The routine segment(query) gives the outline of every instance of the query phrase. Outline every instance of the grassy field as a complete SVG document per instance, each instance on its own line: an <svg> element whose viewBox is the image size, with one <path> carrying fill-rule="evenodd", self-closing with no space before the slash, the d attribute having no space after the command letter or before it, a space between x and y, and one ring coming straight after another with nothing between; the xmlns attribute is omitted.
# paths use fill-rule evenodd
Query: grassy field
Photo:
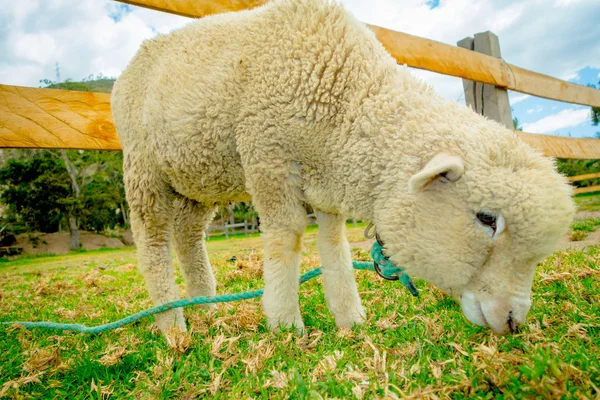
<svg viewBox="0 0 600 400"><path fill-rule="evenodd" d="M579 210L582 211L586 211L593 212L600 211L600 193L591 193L587 194L581 194L574 197L575 201Z"/></svg>
<svg viewBox="0 0 600 400"><path fill-rule="evenodd" d="M539 266L534 286L533 306L526 326L516 335L500 337L466 322L457 303L426 283L417 281L421 296L415 299L399 283L383 281L370 271L355 273L368 317L366 324L351 331L338 331L326 307L319 278L301 286L301 308L307 328L304 337L288 332L274 334L267 331L259 300L220 305L214 313L198 308L185 309L190 334L178 335L168 344L148 320L96 336L16 328L0 329L0 397L15 398L276 398L424 398L594 398L600 397L600 247L590 247L584 250L559 252ZM0 320L48 320L93 325L113 321L151 306L136 266L134 249L120 249L21 259L0 264ZM219 283L218 293L243 291L262 287L260 237L209 242L208 246ZM305 235L304 271L318 265L314 229ZM349 228L350 241L362 241L362 228ZM366 255L355 248L353 257L366 259ZM177 274L182 294L185 286Z"/></svg>

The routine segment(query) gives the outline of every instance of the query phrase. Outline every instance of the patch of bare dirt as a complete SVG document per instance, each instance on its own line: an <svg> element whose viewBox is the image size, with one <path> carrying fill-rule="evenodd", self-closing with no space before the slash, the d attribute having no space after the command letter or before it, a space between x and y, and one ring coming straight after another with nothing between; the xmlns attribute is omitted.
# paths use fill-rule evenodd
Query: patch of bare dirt
<svg viewBox="0 0 600 400"><path fill-rule="evenodd" d="M370 254L371 249L374 242L374 239L367 239L369 240L365 240L358 242L354 242L350 243L350 248L353 249L357 248L369 254Z"/></svg>
<svg viewBox="0 0 600 400"><path fill-rule="evenodd" d="M578 211L574 218L575 220L594 219L600 219L600 211Z"/></svg>
<svg viewBox="0 0 600 400"><path fill-rule="evenodd" d="M17 246L23 249L22 254L39 254L43 253L52 254L64 254L69 252L70 236L68 232L60 232L56 233L44 234L39 233L31 234L22 234L17 236ZM83 249L88 250L95 250L103 247L112 248L120 248L126 246L121 240L90 232L80 231L80 241Z"/></svg>
<svg viewBox="0 0 600 400"><path fill-rule="evenodd" d="M584 240L578 241L572 241L569 236L565 237L559 244L559 249L563 250L564 249L582 249L588 246L600 246L600 229L589 234Z"/></svg>

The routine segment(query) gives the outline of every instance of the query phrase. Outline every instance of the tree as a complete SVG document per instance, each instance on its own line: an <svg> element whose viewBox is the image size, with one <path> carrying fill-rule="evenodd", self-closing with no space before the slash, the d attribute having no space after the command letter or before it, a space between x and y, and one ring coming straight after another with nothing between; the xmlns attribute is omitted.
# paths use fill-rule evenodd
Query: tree
<svg viewBox="0 0 600 400"><path fill-rule="evenodd" d="M513 120L513 126L515 130L521 131L523 130L517 117L514 117Z"/></svg>
<svg viewBox="0 0 600 400"><path fill-rule="evenodd" d="M117 152L106 152L63 150L56 151L44 150L29 150L13 155L0 170L0 200L6 207L5 212L8 222L21 227L18 231L32 231L55 232L63 228L69 229L71 236L70 248L78 248L79 229L101 231L111 228L128 226L128 213L123 189L121 163L122 155Z"/></svg>
<svg viewBox="0 0 600 400"><path fill-rule="evenodd" d="M53 232L58 230L65 213L65 206L62 200L69 197L70 191L69 180L64 167L57 158L45 151L30 151L22 154L17 158L10 159L0 170L0 184L3 188L0 199L6 206L5 214L8 222L21 226L23 231L32 231Z"/></svg>

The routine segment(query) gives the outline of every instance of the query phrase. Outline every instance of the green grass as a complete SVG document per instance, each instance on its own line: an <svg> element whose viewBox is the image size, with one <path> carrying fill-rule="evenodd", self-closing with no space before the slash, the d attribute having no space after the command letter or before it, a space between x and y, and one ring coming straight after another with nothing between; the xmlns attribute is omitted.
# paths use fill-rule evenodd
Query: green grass
<svg viewBox="0 0 600 400"><path fill-rule="evenodd" d="M600 219L585 219L583 220L579 220L572 223L571 230L571 239L575 241L579 241L584 240L588 237L589 234L597 230L600 226Z"/></svg>
<svg viewBox="0 0 600 400"><path fill-rule="evenodd" d="M577 206L580 211L587 211L589 212L600 211L600 193L590 193L588 194L581 194L574 197L575 203L576 201Z"/></svg>
<svg viewBox="0 0 600 400"><path fill-rule="evenodd" d="M600 219L587 219L583 220L575 221L572 225L572 231L580 231L588 233L594 232L596 230L600 227Z"/></svg>
<svg viewBox="0 0 600 400"><path fill-rule="evenodd" d="M10 398L279 398L286 399L423 397L458 398L597 398L600 394L600 247L558 252L539 266L534 285L533 305L527 324L519 334L501 337L466 322L457 303L423 281L416 282L422 296L414 298L398 283L383 281L371 272L355 272L368 319L365 324L350 331L338 331L325 303L319 278L301 286L300 304L307 330L300 338L291 332L272 333L267 330L259 299L219 306L215 312L189 307L185 312L190 333L177 336L170 347L149 320L96 336L14 328L0 329L0 394ZM141 276L137 273L134 249L119 249L46 257L27 258L3 264L0 268L0 320L47 320L95 325L118 319L151 306ZM258 237L207 242L219 284L218 293L243 291L263 287L261 274L262 242ZM315 230L305 234L303 271L318 266ZM349 241L360 241L363 228L349 228ZM177 271L177 280L184 294L184 283ZM355 257L365 258L365 254L354 249ZM239 260L235 263L229 261L233 255Z"/></svg>

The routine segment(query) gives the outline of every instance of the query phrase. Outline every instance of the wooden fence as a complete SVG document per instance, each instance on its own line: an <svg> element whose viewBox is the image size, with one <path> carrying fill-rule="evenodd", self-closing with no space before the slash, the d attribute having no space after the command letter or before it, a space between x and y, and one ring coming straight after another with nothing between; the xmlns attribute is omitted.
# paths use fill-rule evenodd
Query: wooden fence
<svg viewBox="0 0 600 400"><path fill-rule="evenodd" d="M248 223L248 221L245 221L241 223L233 223L235 224L226 223L223 225L209 225L206 237L210 239L210 233L215 231L220 232L220 235L225 235L226 239L229 239L229 235L232 234L243 233L246 237L248 234L260 232L257 227L255 221ZM241 227L244 230L240 230Z"/></svg>
<svg viewBox="0 0 600 400"><path fill-rule="evenodd" d="M600 173L593 173L587 174L577 176L569 177L569 181L576 182L586 180L596 179L600 178ZM589 193L596 192L600 191L600 185L595 185L597 186L581 187L575 189L575 194Z"/></svg>
<svg viewBox="0 0 600 400"><path fill-rule="evenodd" d="M51 148L114 150L120 149L110 110L110 98L108 94L0 85L0 148ZM512 90L540 97L588 106L600 107L600 90L564 81L517 67L507 63L497 56L483 54L468 48L453 46L375 26L369 25L383 45L399 63L489 85L502 90ZM125 3L194 18L202 17L212 14L247 9L263 4L267 0L120 0ZM550 157L580 159L600 159L600 139L572 138L525 133L517 131L522 140ZM594 190L600 190L600 186L596 186Z"/></svg>
<svg viewBox="0 0 600 400"><path fill-rule="evenodd" d="M250 224L246 221L239 223L232 224L226 223L223 225L211 225L207 228L206 235L207 239L210 239L211 232L219 232L219 235L225 235L226 239L229 239L229 235L232 234L243 233L246 237L248 234L260 232L259 231L255 218ZM317 224L316 219L317 218L315 213L311 213L306 216L307 217L308 225L313 225ZM345 222L352 223L356 228L358 225L356 219L349 219Z"/></svg>

